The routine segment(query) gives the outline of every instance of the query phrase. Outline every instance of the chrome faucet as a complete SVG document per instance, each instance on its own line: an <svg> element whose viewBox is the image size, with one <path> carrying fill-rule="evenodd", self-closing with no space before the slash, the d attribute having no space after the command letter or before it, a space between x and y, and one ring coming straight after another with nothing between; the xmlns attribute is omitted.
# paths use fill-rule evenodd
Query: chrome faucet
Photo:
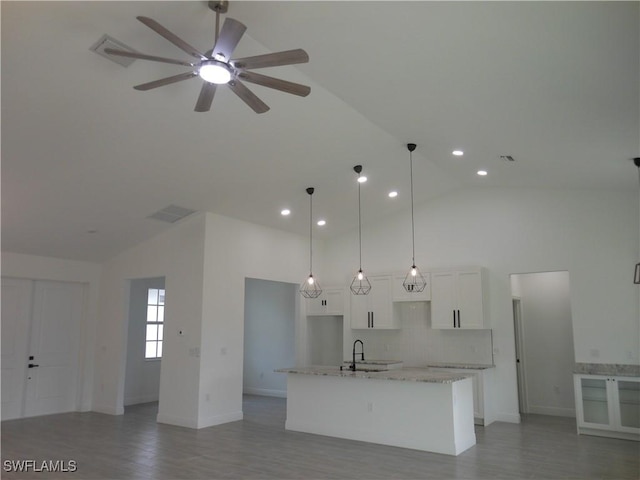
<svg viewBox="0 0 640 480"><path fill-rule="evenodd" d="M363 340L358 339L356 340L355 340L353 344L352 357L352 363L350 366L350 370L355 371L356 371L356 344L359 342L361 345L361 361L364 361L364 345L362 341Z"/></svg>

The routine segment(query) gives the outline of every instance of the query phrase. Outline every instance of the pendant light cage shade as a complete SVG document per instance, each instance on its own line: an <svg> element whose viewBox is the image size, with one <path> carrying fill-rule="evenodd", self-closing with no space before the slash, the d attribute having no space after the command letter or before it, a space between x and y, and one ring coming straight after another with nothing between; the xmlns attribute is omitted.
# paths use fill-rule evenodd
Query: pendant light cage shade
<svg viewBox="0 0 640 480"><path fill-rule="evenodd" d="M419 270L415 265L413 265L403 281L403 286L405 290L409 293L419 293L424 291L426 287L427 283L424 277Z"/></svg>
<svg viewBox="0 0 640 480"><path fill-rule="evenodd" d="M303 282L301 283L299 291L303 297L308 298L318 298L322 294L322 290L320 285L314 277L310 274L308 278Z"/></svg>
<svg viewBox="0 0 640 480"><path fill-rule="evenodd" d="M412 265L403 282L404 289L409 293L419 293L425 290L427 284L425 279L415 264L415 238L414 215L413 183L412 152L416 149L417 145L413 143L406 144L410 154L410 189L411 211L412 244Z"/></svg>
<svg viewBox="0 0 640 480"><path fill-rule="evenodd" d="M361 270L359 270L352 280L350 287L351 292L355 295L367 295L371 290L371 284L367 278Z"/></svg>
<svg viewBox="0 0 640 480"><path fill-rule="evenodd" d="M371 290L371 284L365 275L362 269L362 243L361 220L361 191L360 193L361 185L360 178L362 170L362 165L356 165L353 169L358 176L358 222L359 244L359 269L352 281L350 287L351 292L355 295L367 295Z"/></svg>
<svg viewBox="0 0 640 480"><path fill-rule="evenodd" d="M310 208L309 230L310 234L309 236L310 240L309 245L310 250L309 259L309 275L300 285L299 291L302 296L306 298L317 298L323 293L320 285L314 277L312 271L312 225L313 221L312 206L312 196L314 192L314 187L310 187L305 190L309 194Z"/></svg>

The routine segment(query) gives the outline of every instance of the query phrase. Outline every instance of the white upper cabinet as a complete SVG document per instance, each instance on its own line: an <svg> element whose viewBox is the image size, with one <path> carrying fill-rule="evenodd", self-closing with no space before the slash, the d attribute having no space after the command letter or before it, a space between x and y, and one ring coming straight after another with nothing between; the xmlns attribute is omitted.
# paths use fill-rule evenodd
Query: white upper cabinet
<svg viewBox="0 0 640 480"><path fill-rule="evenodd" d="M392 285L393 277L390 275L379 275L377 276L367 276L372 286L370 293L366 295L356 295L350 294L350 303L351 307L350 314L351 329L400 329L398 321L393 317L392 298Z"/></svg>
<svg viewBox="0 0 640 480"><path fill-rule="evenodd" d="M306 299L306 312L307 316L340 316L344 315L344 290L339 287L332 287L330 288L324 288L322 294L316 298Z"/></svg>
<svg viewBox="0 0 640 480"><path fill-rule="evenodd" d="M431 301L431 284L430 273L426 272L422 272L427 284L425 288L422 292L416 293L412 292L410 293L405 290L403 284L406 274L398 273L393 275L393 302L418 301Z"/></svg>
<svg viewBox="0 0 640 480"><path fill-rule="evenodd" d="M485 315L485 305L488 300L484 298L484 276L483 269L479 267L446 271L431 271L431 313L432 329L480 329L489 328L487 315Z"/></svg>

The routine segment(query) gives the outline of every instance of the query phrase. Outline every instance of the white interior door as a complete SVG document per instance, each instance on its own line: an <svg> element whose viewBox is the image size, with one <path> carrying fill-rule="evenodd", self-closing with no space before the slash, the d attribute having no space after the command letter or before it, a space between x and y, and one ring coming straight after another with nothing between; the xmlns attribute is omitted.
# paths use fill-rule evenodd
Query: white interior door
<svg viewBox="0 0 640 480"><path fill-rule="evenodd" d="M22 417L23 409L28 356L27 351L31 314L33 281L17 279L2 278L1 295L1 340L2 355L1 382L1 419L5 420Z"/></svg>
<svg viewBox="0 0 640 480"><path fill-rule="evenodd" d="M75 411L77 406L79 349L80 330L83 307L84 286L80 284L48 281L35 281L34 286L32 322L27 355L27 373L24 406L24 416L32 416Z"/></svg>

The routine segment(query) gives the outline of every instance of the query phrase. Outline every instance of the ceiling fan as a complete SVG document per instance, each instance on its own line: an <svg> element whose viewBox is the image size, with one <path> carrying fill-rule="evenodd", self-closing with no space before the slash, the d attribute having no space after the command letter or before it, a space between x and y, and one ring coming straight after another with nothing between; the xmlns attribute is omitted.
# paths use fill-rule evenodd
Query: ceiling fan
<svg viewBox="0 0 640 480"><path fill-rule="evenodd" d="M219 31L219 15L228 11L228 1L224 0L208 1L209 8L216 12L215 43L212 49L202 53L152 19L144 16L137 16L138 20L191 56L198 60L191 62L108 48L104 50L107 54L186 66L191 68L191 71L134 86L136 90L146 91L159 87L199 76L204 82L195 106L196 113L209 111L218 85L226 85L242 100L257 113L263 113L269 110L268 106L253 93L241 80L303 97L310 93L310 87L253 72L251 70L255 69L304 63L309 61L308 53L301 49L297 49L241 58L231 59L232 54L246 30L246 26L235 19L227 18Z"/></svg>

